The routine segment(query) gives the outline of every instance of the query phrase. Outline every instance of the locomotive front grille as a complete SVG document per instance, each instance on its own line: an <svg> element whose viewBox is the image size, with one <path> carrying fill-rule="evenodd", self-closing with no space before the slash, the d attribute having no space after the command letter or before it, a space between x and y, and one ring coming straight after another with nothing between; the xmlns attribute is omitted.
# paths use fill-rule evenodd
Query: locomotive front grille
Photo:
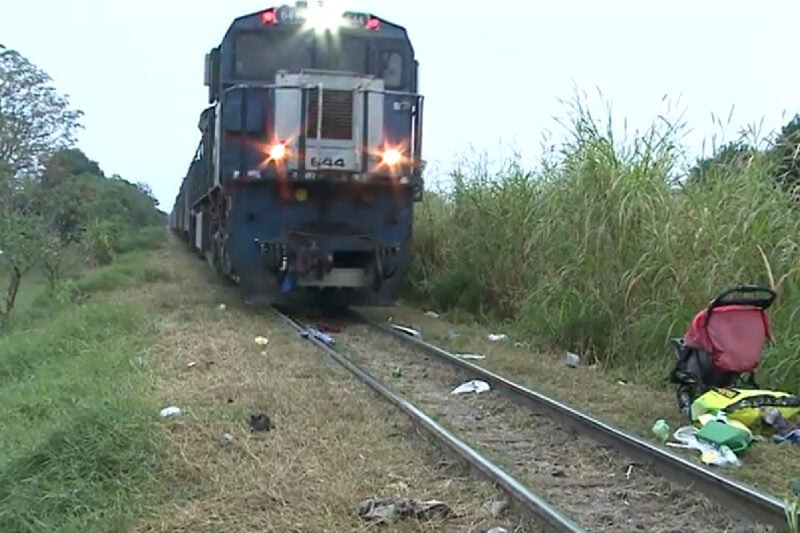
<svg viewBox="0 0 800 533"><path fill-rule="evenodd" d="M354 102L352 91L323 89L322 102L322 118L321 135L322 139L343 140L352 140L353 134L353 118ZM319 108L319 89L310 89L308 93L308 117L306 131L307 138L316 138Z"/></svg>

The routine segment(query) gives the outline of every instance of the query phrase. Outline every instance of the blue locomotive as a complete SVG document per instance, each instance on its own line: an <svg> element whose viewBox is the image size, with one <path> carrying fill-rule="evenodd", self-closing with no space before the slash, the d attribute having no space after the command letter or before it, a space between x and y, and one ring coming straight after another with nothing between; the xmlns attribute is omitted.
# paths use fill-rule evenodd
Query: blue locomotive
<svg viewBox="0 0 800 533"><path fill-rule="evenodd" d="M292 305L389 306L395 302L409 265L414 203L421 199L423 190L422 129L422 97L418 92L418 63L405 28L371 14L335 11L319 2L299 2L294 6L273 7L234 19L220 44L205 56L205 80L210 105L200 115L201 140L177 196L170 220L171 227L221 274L239 284L246 302Z"/></svg>

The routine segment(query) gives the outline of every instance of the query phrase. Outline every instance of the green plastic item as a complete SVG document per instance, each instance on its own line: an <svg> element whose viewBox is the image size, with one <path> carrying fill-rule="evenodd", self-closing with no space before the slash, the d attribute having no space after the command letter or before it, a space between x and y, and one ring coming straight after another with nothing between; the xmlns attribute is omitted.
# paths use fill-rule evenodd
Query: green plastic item
<svg viewBox="0 0 800 533"><path fill-rule="evenodd" d="M711 420L704 425L695 435L698 439L721 446L725 445L737 454L744 451L748 448L752 441L751 435L741 429L717 420Z"/></svg>
<svg viewBox="0 0 800 533"><path fill-rule="evenodd" d="M663 442L666 442L669 438L669 427L666 421L662 419L658 419L654 424L652 428L652 432Z"/></svg>

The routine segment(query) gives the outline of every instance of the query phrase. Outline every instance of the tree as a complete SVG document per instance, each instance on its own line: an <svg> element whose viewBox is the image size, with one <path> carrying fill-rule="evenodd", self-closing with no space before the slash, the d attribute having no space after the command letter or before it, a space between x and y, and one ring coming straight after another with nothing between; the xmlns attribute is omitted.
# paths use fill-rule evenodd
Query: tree
<svg viewBox="0 0 800 533"><path fill-rule="evenodd" d="M0 275L8 276L4 296L0 285L0 320L5 319L14 307L22 279L34 267L42 267L54 289L63 276L65 251L75 243L83 244L96 264L107 264L114 261L123 233L135 228L162 223L155 201L148 185L132 183L117 176L107 178L96 162L91 160L79 149L71 148L82 112L69 109L68 99L58 94L50 85L50 77L18 53L0 45L0 248L3 252L0 264Z"/></svg>
<svg viewBox="0 0 800 533"><path fill-rule="evenodd" d="M774 146L770 151L776 165L776 172L778 181L787 188L792 189L800 184L800 114L798 114L788 123L782 128L781 132L777 137Z"/></svg>
<svg viewBox="0 0 800 533"><path fill-rule="evenodd" d="M0 323L4 320L8 315L13 310L23 277L30 271L40 258L45 230L39 218L32 214L16 212L6 210L5 212L0 211L0 247L3 251L4 268L8 268L8 280L4 296L0 305Z"/></svg>
<svg viewBox="0 0 800 533"><path fill-rule="evenodd" d="M67 97L59 94L50 84L51 77L34 65L18 52L2 47L0 51L0 159L6 166L11 179L17 179L34 174L41 170L44 162L59 149L70 146L75 140L75 134L81 126L78 121L82 115L81 111L70 109Z"/></svg>
<svg viewBox="0 0 800 533"><path fill-rule="evenodd" d="M44 187L54 187L62 183L69 178L86 173L101 177L105 176L98 163L90 159L78 148L59 149L45 164L41 180Z"/></svg>
<svg viewBox="0 0 800 533"><path fill-rule="evenodd" d="M693 184L699 184L720 173L724 174L732 167L743 167L747 165L757 153L756 149L741 141L733 141L724 145L717 149L712 157L699 159L696 164L689 172L688 183Z"/></svg>
<svg viewBox="0 0 800 533"><path fill-rule="evenodd" d="M137 182L136 185L137 189L145 196L150 199L155 207L158 207L159 203L158 199L154 195L151 188L147 183L141 182Z"/></svg>
<svg viewBox="0 0 800 533"><path fill-rule="evenodd" d="M70 109L67 97L58 94L50 84L51 78L19 53L0 45L0 248L3 252L3 274L8 275L5 294L0 301L0 319L7 317L14 307L23 277L38 263L44 259L52 268L48 271L51 278L58 277L60 270L46 253L52 244L52 224L46 218L51 207L45 200L39 174L45 163L59 150L73 143L82 112Z"/></svg>

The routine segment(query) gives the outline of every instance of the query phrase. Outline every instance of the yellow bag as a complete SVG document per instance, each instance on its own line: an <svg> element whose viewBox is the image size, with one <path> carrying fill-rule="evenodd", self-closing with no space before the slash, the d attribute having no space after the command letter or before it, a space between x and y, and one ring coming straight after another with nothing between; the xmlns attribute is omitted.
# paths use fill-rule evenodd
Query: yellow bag
<svg viewBox="0 0 800 533"><path fill-rule="evenodd" d="M753 427L760 419L760 408L775 407L785 419L790 419L800 413L800 397L795 396L784 392L758 389L711 388L692 403L691 410L692 421L697 422L702 414L716 414L719 410L723 411L728 419L738 421L748 427Z"/></svg>

